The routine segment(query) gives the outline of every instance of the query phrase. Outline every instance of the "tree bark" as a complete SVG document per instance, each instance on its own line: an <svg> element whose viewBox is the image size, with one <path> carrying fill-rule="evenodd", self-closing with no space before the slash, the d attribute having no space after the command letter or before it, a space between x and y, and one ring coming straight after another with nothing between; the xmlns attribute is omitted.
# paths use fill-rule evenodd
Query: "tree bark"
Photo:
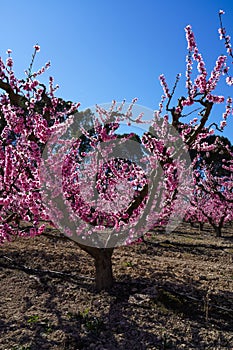
<svg viewBox="0 0 233 350"><path fill-rule="evenodd" d="M96 288L98 291L110 289L113 285L113 281L112 264L111 256L112 258L113 249L107 248L102 248L104 249L99 249L99 254L94 258L95 262L95 266L96 272L95 278Z"/></svg>
<svg viewBox="0 0 233 350"><path fill-rule="evenodd" d="M222 227L220 226L214 226L214 230L215 230L216 237L221 237L222 235Z"/></svg>
<svg viewBox="0 0 233 350"><path fill-rule="evenodd" d="M112 260L111 260L114 249L115 248L100 248L82 245L83 244L78 243L78 244L81 249L85 251L94 258L95 266L95 284L96 288L98 291L110 289L113 285L114 281L112 269Z"/></svg>
<svg viewBox="0 0 233 350"><path fill-rule="evenodd" d="M194 223L191 221L189 221L190 226L193 227L194 227Z"/></svg>
<svg viewBox="0 0 233 350"><path fill-rule="evenodd" d="M204 228L204 223L203 222L199 222L199 232L200 234L202 230L203 232Z"/></svg>

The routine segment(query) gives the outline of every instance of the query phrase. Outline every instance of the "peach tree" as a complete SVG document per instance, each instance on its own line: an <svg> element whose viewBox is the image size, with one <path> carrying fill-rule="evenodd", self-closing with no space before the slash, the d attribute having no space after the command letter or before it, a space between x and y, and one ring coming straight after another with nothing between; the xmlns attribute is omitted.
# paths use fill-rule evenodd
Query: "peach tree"
<svg viewBox="0 0 233 350"><path fill-rule="evenodd" d="M180 77L179 73L171 91L163 74L159 78L164 91L158 111L151 113L150 120L144 120L145 109L137 108L136 99L129 104L112 102L108 107L97 105L88 113L78 111L79 105L56 97L57 87L51 77L47 87L39 81L40 76L50 66L49 62L37 72L33 72L33 62L40 47L35 45L32 61L24 79L18 79L15 75L11 50L7 50L7 61L0 60L0 131L1 190L0 201L1 214L0 231L0 243L11 240L13 236L34 236L44 233L47 222L53 225L74 241L94 259L96 271L96 286L98 290L109 288L113 285L112 255L116 247L140 242L142 236L151 229L163 225L169 233L178 222L177 217L182 220L192 195L192 168L189 154L191 150L208 152L208 146L202 141L214 133L210 118L214 104L225 103L226 108L219 128L224 129L227 119L232 113L232 99L213 94L222 75L226 75L226 84L231 85L233 81L228 72L227 55L219 55L215 66L209 76L197 45L190 25L185 28L188 47L186 77L186 95L180 97L172 108L171 105ZM230 41L221 23L220 34L225 41L228 55L232 55ZM135 132L126 132L126 126L137 125L142 127L140 135ZM202 109L192 120L185 122L182 118L196 112L195 104ZM196 77L192 79L193 69L197 70ZM232 169L232 164L227 165Z"/></svg>

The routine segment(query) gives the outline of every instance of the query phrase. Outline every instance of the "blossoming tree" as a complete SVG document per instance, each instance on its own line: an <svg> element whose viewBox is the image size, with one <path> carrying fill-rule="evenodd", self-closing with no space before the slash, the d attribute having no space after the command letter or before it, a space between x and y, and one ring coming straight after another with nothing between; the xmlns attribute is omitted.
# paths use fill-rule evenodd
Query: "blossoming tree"
<svg viewBox="0 0 233 350"><path fill-rule="evenodd" d="M40 48L36 45L31 65L26 72L26 79L17 79L13 70L13 62L10 49L6 62L0 59L0 88L3 92L0 97L0 156L1 166L0 181L1 185L0 204L1 213L0 226L0 242L3 243L14 235L25 236L32 236L43 233L46 227L45 222L51 222L68 236L75 240L79 246L94 258L96 270L96 286L99 290L112 287L113 281L111 258L115 247L124 244L130 244L139 240L144 233L156 225L168 225L173 215L181 206L188 191L189 184L186 176L190 169L186 156L187 150L199 149L201 141L213 133L209 126L211 112L214 104L225 102L224 97L215 95L213 93L222 75L227 74L227 84L231 85L233 80L228 76L227 56L219 56L209 78L202 57L197 47L191 26L185 27L188 46L186 81L187 95L179 98L176 105L171 107L172 99L180 77L178 74L172 92L168 88L165 78L162 74L160 79L164 92L158 111L152 117L149 131L144 133L140 139L131 133L119 137L118 129L121 123L143 123L143 115L134 116L132 111L136 103L135 99L123 113L124 102L118 106L114 101L108 110L97 106L91 129L87 130L80 121L80 134L75 138L70 138L69 127L78 116L77 111L79 105L64 101L55 96L56 87L50 77L48 89L39 82L39 77L49 66L49 62L37 72L32 71L34 59ZM196 104L202 108L197 117L186 123L181 121L187 109ZM141 147L140 157L126 159L124 151L132 142L136 142L136 148ZM224 128L227 119L232 112L232 100L228 97L220 128ZM224 38L229 56L231 53L230 41L221 24L220 34ZM197 76L192 82L191 75L195 62L197 66ZM89 144L86 153L84 144ZM172 120L169 124L169 114ZM208 146L202 149L208 151ZM164 106L166 111L163 116Z"/></svg>
<svg viewBox="0 0 233 350"><path fill-rule="evenodd" d="M208 147L209 151L204 153L201 152L197 154L193 161L194 168L193 175L194 182L193 195L190 199L190 206L185 215L185 219L190 222L197 222L200 224L207 222L212 226L217 237L221 236L223 226L227 221L232 221L233 206L233 182L232 161L233 157L232 148L225 140L224 144L219 137L215 137L215 142ZM217 155L218 159L214 161Z"/></svg>

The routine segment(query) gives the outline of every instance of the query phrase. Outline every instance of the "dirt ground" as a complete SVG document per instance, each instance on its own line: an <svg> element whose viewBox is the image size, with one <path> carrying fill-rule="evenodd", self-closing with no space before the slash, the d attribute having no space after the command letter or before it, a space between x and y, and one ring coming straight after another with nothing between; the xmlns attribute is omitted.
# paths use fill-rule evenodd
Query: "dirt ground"
<svg viewBox="0 0 233 350"><path fill-rule="evenodd" d="M77 245L60 234L51 231L42 236L28 239L19 238L2 246L0 252L0 350L38 350L49 349L65 350L88 349L101 350L180 349L220 349L233 349L233 225L224 229L222 238L215 238L211 229L207 225L202 233L186 224L182 224L170 236L162 232L146 238L144 243L116 249L113 256L113 268L116 281L112 291L96 293L94 287L94 269L92 259L79 249Z"/></svg>

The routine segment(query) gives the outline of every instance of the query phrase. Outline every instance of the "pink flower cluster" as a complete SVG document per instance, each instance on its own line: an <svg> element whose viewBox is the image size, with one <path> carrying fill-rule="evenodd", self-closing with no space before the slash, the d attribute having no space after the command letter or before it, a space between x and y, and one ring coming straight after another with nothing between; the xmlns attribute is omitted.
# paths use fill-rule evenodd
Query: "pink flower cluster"
<svg viewBox="0 0 233 350"><path fill-rule="evenodd" d="M6 65L0 58L0 78L3 83L8 85L8 90L12 89L11 95L3 93L0 96L0 111L6 124L1 126L0 149L0 162L1 166L0 181L0 243L2 243L13 235L32 236L43 232L45 226L39 223L43 220L49 220L46 210L41 199L39 169L41 161L41 153L44 146L51 134L52 130L48 123L50 117L54 125L59 122L61 115L65 115L70 111L65 110L62 112L56 110L57 100L53 94L53 90L50 88L50 105L46 106L43 96L45 92L38 80L33 77L40 75L44 70L43 68L33 76L25 81L17 79L12 69L13 65L13 61L10 55L12 50L6 50L9 56L6 61ZM11 97L13 93L18 102L12 103ZM39 52L39 46L35 45L35 51ZM39 108L40 105L44 105L44 108Z"/></svg>
<svg viewBox="0 0 233 350"><path fill-rule="evenodd" d="M166 98L168 99L167 110L173 113L173 120L177 126L177 118L182 117L183 107L188 107L199 103L203 107L207 108L208 102L211 109L213 104L219 104L224 102L225 100L224 96L214 94L221 77L227 75L226 81L228 85L233 85L233 79L228 74L229 68L226 64L227 60L227 56L221 55L217 58L216 63L208 78L207 72L203 58L198 49L192 29L192 28L189 24L185 29L188 46L188 53L186 59L186 80L187 96L181 98L179 104L172 109L170 108L171 98L173 97L177 82L177 80L171 94L164 75L160 75L159 79L163 88L164 94L160 103L159 110L160 114ZM230 98L228 100L225 111L223 114L223 120L220 124L220 128L223 129L226 125L226 119L233 111ZM182 136L184 140L188 140L194 129L193 126L191 129L187 127L183 127L184 123L179 123L179 129L183 136ZM221 32L229 46L230 37L225 35L225 29L221 28ZM192 80L191 76L194 70L194 63L196 62L197 74ZM223 12L224 11L220 11L220 17ZM195 129L197 129L199 125L196 125ZM207 121L206 118L203 127ZM231 52L227 53L231 55ZM198 135L196 135L197 139Z"/></svg>
<svg viewBox="0 0 233 350"><path fill-rule="evenodd" d="M164 92L165 95L168 99L170 96L170 94L168 86L166 82L165 76L163 74L159 76L160 82Z"/></svg>
<svg viewBox="0 0 233 350"><path fill-rule="evenodd" d="M187 42L188 46L187 47L190 52L194 51L194 50L196 47L196 43L194 35L192 31L192 27L189 25L185 27L186 37Z"/></svg>
<svg viewBox="0 0 233 350"><path fill-rule="evenodd" d="M222 15L226 14L225 13L223 10L220 10L219 13L220 24L220 28L218 30L220 38L220 40L224 40L226 51L229 57L230 55L231 59L233 58L233 54L231 42L231 38L228 34L227 36L226 30L223 26L222 19ZM229 67L225 66L224 73L225 74L227 75L226 79L226 83L231 86L232 84L233 86L233 79L232 77L228 75Z"/></svg>
<svg viewBox="0 0 233 350"><path fill-rule="evenodd" d="M233 169L231 166L231 161L223 159L221 159L221 165L219 162L219 171L224 169L228 171L228 175L221 174L217 174L215 169L216 165L214 162L207 164L199 152L192 162L195 169L193 173L194 188L193 189L193 195L190 199L190 205L185 217L185 221L203 223L208 222L213 228L218 236L221 235L221 231L225 223L233 219L232 212L233 214L233 195L232 191L233 181ZM201 143L200 151L205 151L207 156L207 149L209 156L211 151L216 152L216 147L219 147L220 141L216 138L215 143L209 146L207 142ZM223 145L223 150L225 147L225 153L229 160L233 157L229 148ZM197 170L196 164L198 164L198 168Z"/></svg>
<svg viewBox="0 0 233 350"><path fill-rule="evenodd" d="M49 68L50 62L36 72L32 72L32 64L26 72L26 80L18 80L13 71L14 63L11 56L11 50L7 50L8 56L5 63L0 58L0 79L3 87L8 86L0 96L1 129L0 146L0 244L14 235L32 236L42 233L46 226L40 221L68 221L73 224L64 228L67 235L72 235L72 225L77 228L76 236L82 236L84 240L97 244L99 238L94 235L99 229L114 228L113 240L127 228L127 234L121 240L130 243L144 231L146 227L140 227L138 219L145 214L145 226L149 229L156 225L168 223L174 210L179 211L186 205L190 187L186 176L188 172L182 152L185 140L191 151L211 153L216 145L210 145L205 141L214 131L206 126L213 104L225 102L224 96L213 94L222 75L227 74L226 82L230 85L233 81L228 75L227 57L222 55L218 57L209 78L203 58L198 49L191 26L185 28L188 47L186 74L187 97L182 96L174 108L169 107L180 77L177 76L174 88L170 91L163 73L159 78L164 93L159 108L159 112L154 115L149 132L144 134L138 144L144 151L139 158L140 166L133 160L128 161L123 157L108 157L114 153L116 145L122 150L134 135L130 134L119 138L117 131L121 121L142 123L143 113L133 120L133 108L138 99L133 100L125 114L121 113L124 103L117 109L115 100L108 111L96 105L97 117L93 117L93 129L88 131L81 127L82 135L86 140L90 149L80 153L81 139L69 141L60 137L72 123L72 116L80 104L72 104L67 107L61 107L60 100L55 95L57 88L51 76L48 91L38 78ZM198 172L194 172L194 199L190 206L198 205L201 209L198 214L210 220L210 209L214 208L216 219L221 216L221 210L228 219L233 206L229 210L220 203L232 203L232 176L225 178L213 178L211 171L203 161L202 168L205 178ZM190 123L181 122L183 110L197 103L201 109L198 118L193 118ZM224 128L232 111L232 99L228 98L219 128ZM171 134L168 113L159 118L167 98L166 112L171 113L173 126L181 135ZM228 55L232 55L229 37L221 25L220 35L225 39ZM49 194L46 202L42 197L42 183L47 178ZM44 148L50 156L45 162L42 158ZM231 172L233 167L232 162L226 162L225 167ZM33 59L40 50L39 45L35 45ZM57 199L65 198L65 210ZM198 74L191 80L195 63ZM76 222L77 215L83 222L77 227ZM212 207L206 204L212 198ZM182 195L178 193L178 187Z"/></svg>

